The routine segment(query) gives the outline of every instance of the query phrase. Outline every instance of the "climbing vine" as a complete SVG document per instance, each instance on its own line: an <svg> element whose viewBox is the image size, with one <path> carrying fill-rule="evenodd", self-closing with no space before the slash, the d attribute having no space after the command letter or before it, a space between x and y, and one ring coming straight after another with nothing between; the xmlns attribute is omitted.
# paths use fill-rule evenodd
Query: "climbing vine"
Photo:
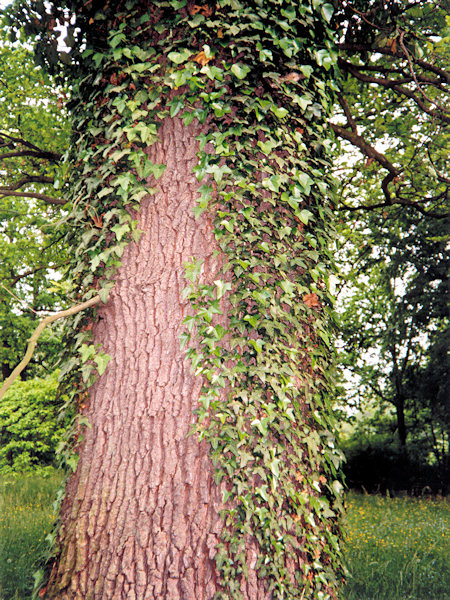
<svg viewBox="0 0 450 600"><path fill-rule="evenodd" d="M135 217L141 198L153 193L166 165L152 163L145 150L158 140L158 128L165 118L179 118L187 125L195 119L204 125L195 172L200 184L195 216L207 210L214 218L216 239L225 259L213 285L201 283L201 263L194 258L186 267L187 286L183 295L192 308L181 340L194 371L203 380L196 431L200 439L207 440L223 497L223 534L215 556L221 585L216 599L241 598L241 581L248 571L246 544L254 541L258 549L257 574L266 580L273 598L336 598L341 575L337 520L341 505L339 475L340 453L335 447L332 416L327 391L332 384L330 333L332 319L330 286L333 182L330 176L330 132L325 123L333 96L336 58L329 25L333 6L321 0L307 0L297 3L280 0L222 0L200 4L185 0L155 0L148 6L131 0L113 8L92 9L90 3L71 2L77 23L69 28L68 41L73 51L58 57L52 36L55 16L67 20L67 8L60 7L41 15L38 57L51 70L61 57L72 79L73 144L69 153L66 186L71 199L70 230L67 240L74 257L68 273L81 302L98 295L106 303L126 243L139 238ZM79 404L95 374L95 349L90 340L91 315L77 314L69 324L70 348L79 354L69 357L62 372ZM27 17L26 32L36 33L37 23Z"/></svg>

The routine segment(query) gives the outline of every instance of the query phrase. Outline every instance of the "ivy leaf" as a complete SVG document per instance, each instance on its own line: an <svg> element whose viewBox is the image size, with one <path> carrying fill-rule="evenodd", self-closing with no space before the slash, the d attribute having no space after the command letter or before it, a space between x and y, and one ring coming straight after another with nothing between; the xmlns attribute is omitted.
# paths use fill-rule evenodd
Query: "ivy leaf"
<svg viewBox="0 0 450 600"><path fill-rule="evenodd" d="M280 282L280 286L286 294L291 295L289 296L293 295L296 290L296 285L292 282L288 280L283 280Z"/></svg>
<svg viewBox="0 0 450 600"><path fill-rule="evenodd" d="M111 39L109 43L111 48L115 48L122 42L126 40L126 36L124 32L119 32L114 35Z"/></svg>
<svg viewBox="0 0 450 600"><path fill-rule="evenodd" d="M312 308L316 308L320 307L320 304L317 293L312 293L310 294L305 294L303 297L303 301L308 307Z"/></svg>
<svg viewBox="0 0 450 600"><path fill-rule="evenodd" d="M310 176L306 173L299 173L298 176L298 180L300 184L303 189L304 193L308 195L310 192L312 184L314 183Z"/></svg>
<svg viewBox="0 0 450 600"><path fill-rule="evenodd" d="M231 72L239 79L244 79L249 72L250 71L250 67L246 65L240 63L236 63L231 66Z"/></svg>
<svg viewBox="0 0 450 600"><path fill-rule="evenodd" d="M82 344L79 351L81 355L81 359L83 363L87 362L89 360L95 355L96 351L95 346L93 345Z"/></svg>
<svg viewBox="0 0 450 600"><path fill-rule="evenodd" d="M102 354L97 354L94 358L94 362L96 363L98 374L101 375L103 374L109 361L111 360L111 356L105 353L100 353Z"/></svg>
<svg viewBox="0 0 450 600"><path fill-rule="evenodd" d="M334 8L331 4L327 3L328 4L324 4L321 8L321 11L322 15L327 22L330 22L334 12Z"/></svg>
<svg viewBox="0 0 450 600"><path fill-rule="evenodd" d="M218 299L222 298L225 293L231 289L231 283L220 280L215 280L214 283L216 286L217 290L216 295L217 299Z"/></svg>
<svg viewBox="0 0 450 600"><path fill-rule="evenodd" d="M303 209L297 213L296 214L296 215L300 220L303 224L307 225L309 221L313 215L313 213L312 213L306 209Z"/></svg>
<svg viewBox="0 0 450 600"><path fill-rule="evenodd" d="M77 454L72 454L66 458L66 463L72 470L74 473L76 470L79 459L79 455Z"/></svg>
<svg viewBox="0 0 450 600"><path fill-rule="evenodd" d="M181 64L187 61L187 60L193 53L191 50L187 49L183 49L177 52L171 52L167 55L169 59L170 60L176 64Z"/></svg>

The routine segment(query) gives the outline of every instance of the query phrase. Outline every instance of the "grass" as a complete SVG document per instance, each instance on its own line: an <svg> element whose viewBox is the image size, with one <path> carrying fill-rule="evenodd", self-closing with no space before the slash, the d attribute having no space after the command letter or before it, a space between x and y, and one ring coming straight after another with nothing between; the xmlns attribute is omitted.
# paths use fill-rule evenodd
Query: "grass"
<svg viewBox="0 0 450 600"><path fill-rule="evenodd" d="M348 510L344 523L344 547L349 577L344 593L345 600L450 600L450 502L445 500L404 498L398 499L350 494L347 499ZM50 509L62 476L56 473L47 479L36 476L0 479L0 600L30 600L33 583L33 574L39 566L40 557L45 549L45 539L55 519Z"/></svg>
<svg viewBox="0 0 450 600"><path fill-rule="evenodd" d="M439 499L389 498L378 496L361 496L351 493L347 499L347 513L344 523L344 547L347 565L350 574L344 596L345 600L450 600L450 501Z"/></svg>
<svg viewBox="0 0 450 600"><path fill-rule="evenodd" d="M0 478L0 600L29 600L34 583L33 574L40 566L40 559L46 548L45 537L51 530L55 517L52 513L51 507L56 495L56 490L61 480L61 474L55 473L45 479L36 475Z"/></svg>

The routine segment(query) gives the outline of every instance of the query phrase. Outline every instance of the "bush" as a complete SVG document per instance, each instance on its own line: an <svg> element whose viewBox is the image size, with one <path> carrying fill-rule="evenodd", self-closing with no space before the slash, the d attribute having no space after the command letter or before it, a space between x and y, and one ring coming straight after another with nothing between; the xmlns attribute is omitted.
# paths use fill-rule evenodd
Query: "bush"
<svg viewBox="0 0 450 600"><path fill-rule="evenodd" d="M364 489L370 493L384 493L388 490L392 492L405 491L415 495L420 495L425 491L447 493L438 465L430 465L421 454L410 451L407 455L396 445L386 440L379 439L370 443L361 443L360 441L350 440L343 444L343 450L346 456L344 471L347 486L352 489Z"/></svg>
<svg viewBox="0 0 450 600"><path fill-rule="evenodd" d="M8 391L0 404L0 473L5 474L12 472L24 472L39 469L55 464L55 451L66 430L66 425L59 417L59 409L62 401L56 399L57 381L57 373L45 378L37 378L27 381L16 381Z"/></svg>

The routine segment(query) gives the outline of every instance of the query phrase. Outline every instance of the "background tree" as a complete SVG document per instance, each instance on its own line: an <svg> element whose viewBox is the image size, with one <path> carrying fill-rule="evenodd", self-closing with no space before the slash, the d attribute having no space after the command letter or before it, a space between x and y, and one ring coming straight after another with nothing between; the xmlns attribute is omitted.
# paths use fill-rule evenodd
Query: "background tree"
<svg viewBox="0 0 450 600"><path fill-rule="evenodd" d="M50 289L50 281L65 260L63 213L60 206L65 202L59 197L60 160L68 142L68 121L64 109L66 91L35 65L33 52L21 44L9 42L4 23L0 30L2 38L0 45L0 263L0 360L3 378L7 377L23 355L28 338L36 326L39 313L59 307L65 294ZM49 369L61 351L58 336L45 334L38 351L22 377L29 377Z"/></svg>
<svg viewBox="0 0 450 600"><path fill-rule="evenodd" d="M56 449L63 442L66 426L61 418L60 411L64 398L57 399L57 372L45 378L37 378L27 381L17 381L5 396L0 404L0 472L3 476L14 472L37 471L44 473L51 467L57 466Z"/></svg>
<svg viewBox="0 0 450 600"><path fill-rule="evenodd" d="M445 412L445 397L431 383L443 376L431 341L437 336L442 342L437 346L442 350L448 319L446 300L446 274L448 270L448 173L445 168L445 156L448 145L447 123L448 119L448 41L445 6L438 2L362 2L340 4L339 16L347 15L345 34L339 45L341 50L340 65L345 75L339 103L342 111L333 127L337 134L359 151L340 158L336 173L342 181L340 196L343 215L340 231L345 241L341 256L341 267L347 279L340 296L344 338L343 364L355 375L347 385L347 395L356 399L362 415L371 408L370 426L380 433L393 426L403 454L409 446L412 458L425 465L437 450L448 453L448 428L439 418L435 424L439 432L433 444L428 425L418 415L431 414L426 407L431 403ZM426 373L431 381L412 389L412 373ZM391 434L384 432L385 453L396 454ZM395 421L386 420L386 406L394 407ZM408 486L403 476L397 483L390 477L390 485ZM359 448L366 449L370 442L367 437ZM402 467L413 478L413 470Z"/></svg>
<svg viewBox="0 0 450 600"><path fill-rule="evenodd" d="M341 206L360 215L375 208L384 209L386 215L394 219L401 213L395 208L410 207L425 215L443 218L447 215L449 178L445 168L448 133L446 126L450 119L448 107L448 36L446 3L441 1L369 0L350 2L339 0L336 4L336 26L341 37L337 46L340 52L339 63L344 79L339 99L341 116L333 118L332 127L338 137L349 143L358 151L351 162L344 161L338 175L343 184Z"/></svg>

